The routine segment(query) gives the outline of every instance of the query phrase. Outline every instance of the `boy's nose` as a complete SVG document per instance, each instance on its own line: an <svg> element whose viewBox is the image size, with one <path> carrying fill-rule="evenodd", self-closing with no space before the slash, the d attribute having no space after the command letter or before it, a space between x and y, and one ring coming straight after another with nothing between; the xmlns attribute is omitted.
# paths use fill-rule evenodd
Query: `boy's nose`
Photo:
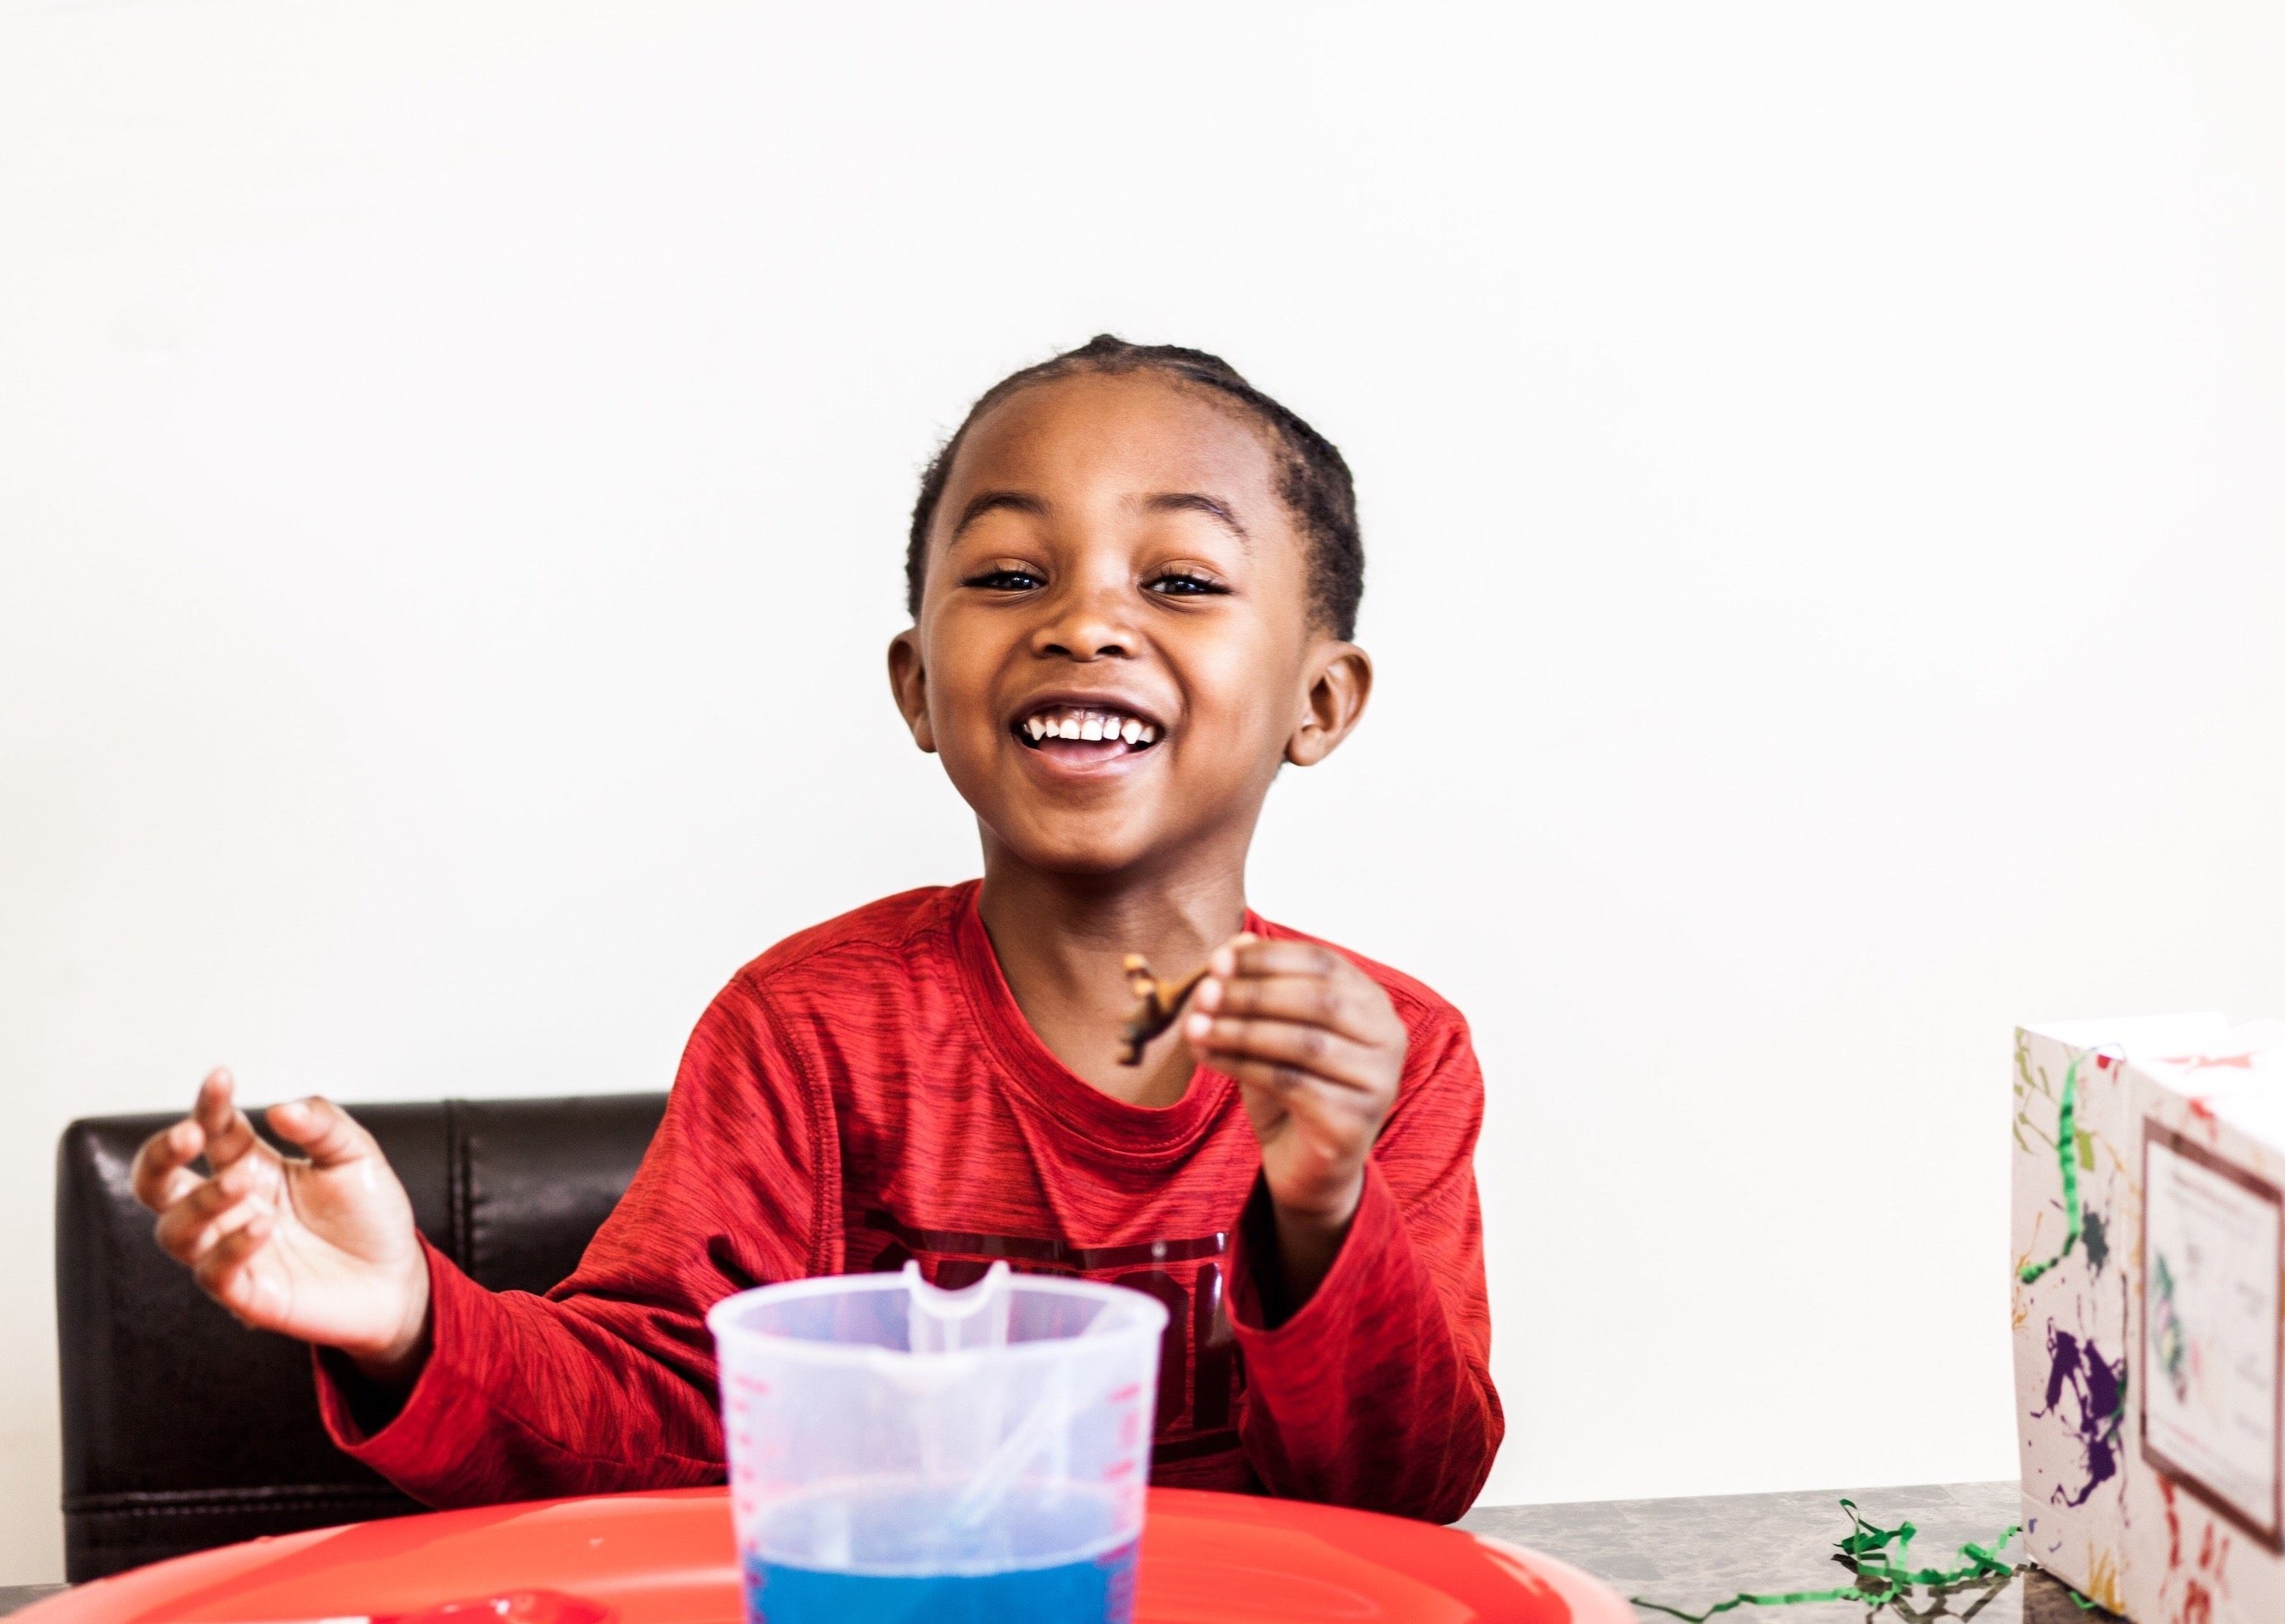
<svg viewBox="0 0 2285 1624"><path fill-rule="evenodd" d="M1033 637L1033 653L1045 657L1057 656L1082 661L1126 656L1133 654L1136 639L1117 590L1098 589L1062 593Z"/></svg>

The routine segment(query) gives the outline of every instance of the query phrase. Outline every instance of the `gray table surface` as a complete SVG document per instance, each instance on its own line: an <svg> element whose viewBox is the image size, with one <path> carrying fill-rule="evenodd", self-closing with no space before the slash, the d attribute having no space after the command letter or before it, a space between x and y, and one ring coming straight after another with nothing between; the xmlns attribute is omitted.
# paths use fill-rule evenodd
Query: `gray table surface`
<svg viewBox="0 0 2285 1624"><path fill-rule="evenodd" d="M2001 1482L1864 1489L1477 1508L1459 1526L1555 1556L1606 1579L1629 1597L1642 1597L1697 1614L1741 1592L1765 1594L1830 1589L1849 1583L1849 1574L1834 1562L1834 1542L1850 1528L1837 1502L1846 1495L1869 1520L1888 1528L1909 1519L1919 1530L1912 1549L1913 1565L1951 1568L1962 1542L1988 1545L2018 1518L2017 1486ZM1980 1624L2099 1624L2111 1614L2081 1612L2060 1585L2037 1573L1960 1589L1939 1597L1916 1592L1907 1610L1890 1609L1880 1616L1904 1624L1974 1619ZM1861 1624L1869 1611L1864 1603L1819 1603L1781 1607L1742 1606L1720 1615L1720 1624ZM0 1614L16 1610L61 1586L0 1587ZM1666 1616L1637 1608L1645 1624ZM2022 1549L2018 1540L2005 1553L2013 1559Z"/></svg>

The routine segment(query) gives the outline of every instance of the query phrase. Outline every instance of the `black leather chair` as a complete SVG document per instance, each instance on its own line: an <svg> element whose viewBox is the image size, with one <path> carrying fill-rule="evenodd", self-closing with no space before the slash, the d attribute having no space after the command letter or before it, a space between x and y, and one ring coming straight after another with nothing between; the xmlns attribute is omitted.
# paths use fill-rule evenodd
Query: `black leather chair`
<svg viewBox="0 0 2285 1624"><path fill-rule="evenodd" d="M56 1257L67 1578L75 1583L167 1557L247 1538L413 1511L421 1508L331 1445L318 1417L308 1349L286 1338L247 1330L199 1291L188 1272L160 1251L129 1181L136 1148L170 1115L86 1118L69 1126L59 1144ZM406 1187L422 1232L487 1288L544 1291L569 1275L597 1228L624 1192L662 1117L664 1094L485 1102L449 1102L349 1107L378 1140Z"/></svg>

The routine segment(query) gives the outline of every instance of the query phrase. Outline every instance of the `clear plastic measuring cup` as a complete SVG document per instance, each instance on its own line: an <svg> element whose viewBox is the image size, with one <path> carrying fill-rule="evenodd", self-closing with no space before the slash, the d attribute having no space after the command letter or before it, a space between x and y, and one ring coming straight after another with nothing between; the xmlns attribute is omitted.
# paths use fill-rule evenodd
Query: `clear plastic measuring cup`
<svg viewBox="0 0 2285 1624"><path fill-rule="evenodd" d="M907 1618L933 1624L1016 1624L1017 1620L1125 1624L1131 1618L1165 1306L1134 1290L1054 1277L1011 1275L1003 1262L963 1291L938 1291L909 1262L901 1275L828 1276L760 1288L723 1300L707 1316L718 1345L734 1517L744 1570L749 1624L853 1624Z"/></svg>

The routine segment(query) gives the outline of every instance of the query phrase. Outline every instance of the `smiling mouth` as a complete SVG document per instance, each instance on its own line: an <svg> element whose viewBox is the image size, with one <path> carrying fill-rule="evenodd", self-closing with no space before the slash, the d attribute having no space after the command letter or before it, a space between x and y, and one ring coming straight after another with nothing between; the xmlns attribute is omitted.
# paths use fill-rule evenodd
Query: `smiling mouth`
<svg viewBox="0 0 2285 1624"><path fill-rule="evenodd" d="M1033 711L1011 724L1011 733L1028 749L1077 762L1094 762L1141 753L1155 746L1162 734L1157 726L1112 708L1048 705Z"/></svg>

